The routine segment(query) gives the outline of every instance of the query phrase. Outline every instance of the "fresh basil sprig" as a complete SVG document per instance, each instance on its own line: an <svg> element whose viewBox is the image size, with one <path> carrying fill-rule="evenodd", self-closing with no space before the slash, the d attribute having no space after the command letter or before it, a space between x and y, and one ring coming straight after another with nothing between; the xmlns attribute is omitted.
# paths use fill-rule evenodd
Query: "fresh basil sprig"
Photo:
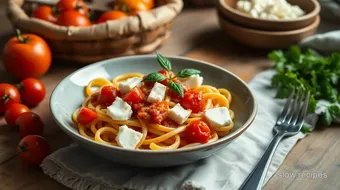
<svg viewBox="0 0 340 190"><path fill-rule="evenodd" d="M182 70L177 74L177 77L183 78L187 78L193 75L197 75L201 73L199 70L193 69L191 68L187 68Z"/></svg>
<svg viewBox="0 0 340 190"><path fill-rule="evenodd" d="M160 73L152 73L148 75L146 76L148 77L144 78L142 82L158 82L162 81L166 79L166 77Z"/></svg>
<svg viewBox="0 0 340 190"><path fill-rule="evenodd" d="M187 78L191 76L192 75L196 75L202 73L198 70L190 68L186 68L186 69L181 70L177 75L176 77L168 76L164 76L163 74L159 73L152 73L146 76L146 78L144 78L142 82L159 82L167 79L169 81L167 85L169 89L178 94L182 97L184 97L184 91L182 85L172 80L177 77L183 78ZM160 66L169 72L171 72L171 68L172 69L170 60L169 60L163 56L161 54L157 53L157 59Z"/></svg>
<svg viewBox="0 0 340 190"><path fill-rule="evenodd" d="M171 68L171 63L168 59L161 55L162 54L157 53L157 59L159 63L162 67L168 71L171 71L172 67Z"/></svg>

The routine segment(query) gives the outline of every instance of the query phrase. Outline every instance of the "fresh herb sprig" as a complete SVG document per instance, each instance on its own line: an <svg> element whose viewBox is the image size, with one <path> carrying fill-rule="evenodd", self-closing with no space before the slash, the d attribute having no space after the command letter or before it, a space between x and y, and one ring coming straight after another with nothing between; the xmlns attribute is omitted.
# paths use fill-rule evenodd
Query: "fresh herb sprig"
<svg viewBox="0 0 340 190"><path fill-rule="evenodd" d="M182 97L184 97L184 93L182 85L177 82L173 80L177 77L183 78L187 78L193 75L196 75L202 73L198 70L190 68L187 68L182 70L175 76L164 76L163 74L155 72L148 75L144 78L142 82L159 82L168 79L169 82L167 84L168 88L178 94ZM169 60L163 56L161 54L157 53L157 59L160 66L169 72L171 72L172 68L170 60Z"/></svg>
<svg viewBox="0 0 340 190"><path fill-rule="evenodd" d="M326 106L323 110L319 118L319 122L323 125L330 125L335 118L340 116L340 109L337 104L340 100L340 85L339 81L340 73L340 53L334 53L327 57L318 56L311 50L307 50L306 52L302 52L300 48L295 45L285 52L278 50L271 52L268 56L275 64L275 68L277 72L272 79L272 86L278 88L278 91L276 95L277 98L287 98L292 90L292 89L299 90L308 90L311 94L309 104L309 112L315 113L318 100L326 100L332 103L330 106Z"/></svg>

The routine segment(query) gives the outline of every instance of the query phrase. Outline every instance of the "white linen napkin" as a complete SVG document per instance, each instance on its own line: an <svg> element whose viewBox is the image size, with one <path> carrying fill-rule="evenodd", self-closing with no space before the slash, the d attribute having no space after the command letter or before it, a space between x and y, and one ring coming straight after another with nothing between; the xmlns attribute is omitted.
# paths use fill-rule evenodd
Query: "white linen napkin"
<svg viewBox="0 0 340 190"><path fill-rule="evenodd" d="M208 189L216 190L223 189L238 189L260 159L273 137L272 130L275 122L284 104L283 100L274 99L275 90L268 88L272 76L275 72L271 70L262 73L257 76L251 81L249 85L257 100L259 106L258 115L252 125L239 137L219 153L211 157L188 165L163 169L150 169L125 166L111 162L93 154L81 148L74 144L68 147L59 150L49 156L43 161L42 168L45 173L59 182L70 188L75 189L101 190L108 189L120 189L124 188L133 189ZM284 139L280 144L275 154L267 175L266 181L272 176L281 164L288 153L299 139L303 138L305 134L299 133L300 134ZM310 123L314 125L315 120Z"/></svg>

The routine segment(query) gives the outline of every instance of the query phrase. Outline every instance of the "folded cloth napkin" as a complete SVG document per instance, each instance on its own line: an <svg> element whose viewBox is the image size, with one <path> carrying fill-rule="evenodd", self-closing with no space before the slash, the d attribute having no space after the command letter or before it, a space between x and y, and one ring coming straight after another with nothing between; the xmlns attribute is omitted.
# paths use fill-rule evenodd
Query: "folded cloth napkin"
<svg viewBox="0 0 340 190"><path fill-rule="evenodd" d="M284 101L272 98L275 94L275 90L268 88L272 76L275 72L271 70L258 74L249 85L257 100L259 105L258 115L251 127L219 153L209 158L188 165L162 169L151 169L132 167L116 164L90 153L74 144L68 147L60 149L46 158L43 163L42 167L45 173L64 185L73 189L87 189L91 190L108 189L119 189L123 188L134 189L208 189L216 190L221 189L238 189L243 182L252 170L264 152L273 137L272 130L275 122L283 106ZM284 139L280 144L268 172L266 181L272 176L281 164L288 153L299 139L303 138L305 134L299 133L300 134ZM311 121L312 126L316 121Z"/></svg>

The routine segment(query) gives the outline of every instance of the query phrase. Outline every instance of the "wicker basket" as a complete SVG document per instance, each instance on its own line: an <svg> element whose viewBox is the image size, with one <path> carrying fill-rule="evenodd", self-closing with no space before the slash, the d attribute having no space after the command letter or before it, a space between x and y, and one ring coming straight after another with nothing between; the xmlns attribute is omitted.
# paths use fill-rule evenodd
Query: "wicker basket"
<svg viewBox="0 0 340 190"><path fill-rule="evenodd" d="M160 46L171 34L171 24L173 20L179 13L182 10L183 4L182 0L167 0L166 4L155 8L148 12L141 12L136 16L131 16L120 20L108 21L105 23L93 25L89 27L68 27L56 25L45 21L34 18L28 16L24 0L9 0L8 9L8 16L14 27L21 29L25 32L37 34L45 38L52 50L54 58L82 63L89 63L114 57L138 54L144 54L152 52ZM25 6L25 12L22 7Z"/></svg>

